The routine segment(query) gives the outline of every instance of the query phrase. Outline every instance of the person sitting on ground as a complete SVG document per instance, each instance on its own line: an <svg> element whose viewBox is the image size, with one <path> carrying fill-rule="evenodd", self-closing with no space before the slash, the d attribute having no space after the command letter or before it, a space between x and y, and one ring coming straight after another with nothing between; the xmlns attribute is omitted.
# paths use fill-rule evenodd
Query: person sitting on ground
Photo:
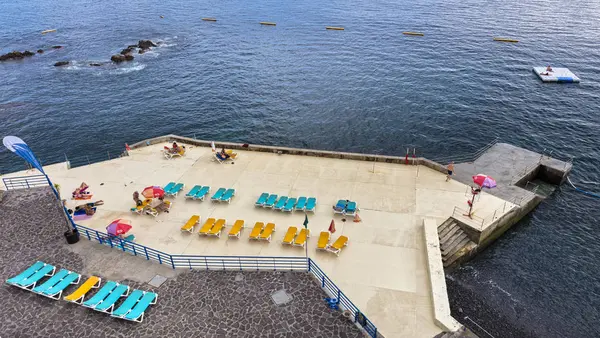
<svg viewBox="0 0 600 338"><path fill-rule="evenodd" d="M141 206L143 204L140 198L139 197L139 192L137 191L136 190L133 194L133 199L136 204L136 206Z"/></svg>
<svg viewBox="0 0 600 338"><path fill-rule="evenodd" d="M549 64L546 69L547 72L553 72L553 70L551 66Z"/></svg>

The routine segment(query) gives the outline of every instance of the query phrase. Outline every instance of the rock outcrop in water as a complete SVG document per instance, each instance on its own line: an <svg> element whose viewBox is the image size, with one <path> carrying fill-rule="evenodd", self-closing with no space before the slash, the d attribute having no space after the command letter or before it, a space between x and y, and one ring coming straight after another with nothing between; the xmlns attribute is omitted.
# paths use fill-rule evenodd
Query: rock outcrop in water
<svg viewBox="0 0 600 338"><path fill-rule="evenodd" d="M153 47L157 47L157 44L156 44L150 40L139 40L136 45L128 45L126 49L121 50L119 54L116 54L111 57L111 61L116 63L120 63L126 61L130 61L134 60L134 56L132 55L137 49L139 54L143 54L151 48Z"/></svg>
<svg viewBox="0 0 600 338"><path fill-rule="evenodd" d="M63 48L63 46L57 45L50 47L54 49L59 49Z"/></svg>
<svg viewBox="0 0 600 338"><path fill-rule="evenodd" d="M37 53L41 54L45 52L44 51L43 49L39 49L38 48Z"/></svg>
<svg viewBox="0 0 600 338"><path fill-rule="evenodd" d="M89 66L93 66L95 67L102 66L102 63L89 63Z"/></svg>
<svg viewBox="0 0 600 338"><path fill-rule="evenodd" d="M58 63L57 61L54 65L55 67L66 66L64 65L69 65L70 62L68 61L60 61Z"/></svg>
<svg viewBox="0 0 600 338"><path fill-rule="evenodd" d="M120 54L116 54L111 57L111 61L112 61L116 63L120 63L124 61L125 61L125 56Z"/></svg>
<svg viewBox="0 0 600 338"><path fill-rule="evenodd" d="M35 55L36 54L27 50L23 52L16 51L10 52L6 54L2 55L0 55L0 61L14 60L18 60Z"/></svg>
<svg viewBox="0 0 600 338"><path fill-rule="evenodd" d="M138 43L138 48L143 49L148 49L152 47L157 47L157 45L150 40L140 40Z"/></svg>

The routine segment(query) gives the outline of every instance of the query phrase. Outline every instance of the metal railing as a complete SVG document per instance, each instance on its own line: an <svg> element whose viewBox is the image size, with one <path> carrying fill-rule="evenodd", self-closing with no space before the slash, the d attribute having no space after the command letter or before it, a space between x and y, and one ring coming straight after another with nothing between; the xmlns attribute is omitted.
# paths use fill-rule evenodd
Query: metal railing
<svg viewBox="0 0 600 338"><path fill-rule="evenodd" d="M118 237L76 224L74 224L80 235L88 239L121 251L169 266L173 268L180 268L214 270L244 270L297 271L310 272L321 284L322 289L331 297L335 297L340 308L348 311L352 314L354 322L359 324L373 338L377 337L377 328L348 298L318 266L311 258L294 256L286 257L238 256L210 256L188 255L171 255Z"/></svg>
<svg viewBox="0 0 600 338"><path fill-rule="evenodd" d="M455 156L433 157L427 157L435 162L443 164L448 162L453 161L457 163L464 163L473 162L481 156L488 150L496 144L497 144L499 140L498 136L481 148L472 153L468 154L464 154Z"/></svg>
<svg viewBox="0 0 600 338"><path fill-rule="evenodd" d="M30 175L32 176L8 177L2 179L5 186L6 190L25 189L37 187L49 186L48 181L44 175Z"/></svg>

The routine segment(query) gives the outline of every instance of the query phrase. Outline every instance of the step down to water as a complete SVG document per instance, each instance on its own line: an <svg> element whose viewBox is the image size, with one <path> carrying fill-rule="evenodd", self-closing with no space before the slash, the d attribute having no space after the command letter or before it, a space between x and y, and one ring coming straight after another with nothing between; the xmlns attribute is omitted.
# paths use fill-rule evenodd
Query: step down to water
<svg viewBox="0 0 600 338"><path fill-rule="evenodd" d="M454 249L454 247L464 240L465 238L469 239L465 233L461 232L456 234L446 243L448 244L441 248L442 254L444 256L448 255L449 252Z"/></svg>
<svg viewBox="0 0 600 338"><path fill-rule="evenodd" d="M455 254L457 252L461 249L466 246L469 241L470 241L468 237L465 236L461 241L454 246L451 250L447 252L444 256L448 258Z"/></svg>
<svg viewBox="0 0 600 338"><path fill-rule="evenodd" d="M451 227L449 231L445 231L445 233L444 234L440 234L440 243L445 243L456 233L461 230L460 226L459 226L455 224L455 225Z"/></svg>

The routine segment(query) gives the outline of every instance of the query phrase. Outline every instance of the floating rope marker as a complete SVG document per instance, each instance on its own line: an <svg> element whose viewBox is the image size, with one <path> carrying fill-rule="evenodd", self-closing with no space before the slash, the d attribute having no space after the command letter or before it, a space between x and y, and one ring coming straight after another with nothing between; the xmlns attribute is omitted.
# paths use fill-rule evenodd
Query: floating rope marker
<svg viewBox="0 0 600 338"><path fill-rule="evenodd" d="M567 179L569 183L574 189L587 195L592 196L598 198L600 198L600 194L598 194L586 191L576 187L571 181L569 177L567 177Z"/></svg>
<svg viewBox="0 0 600 338"><path fill-rule="evenodd" d="M216 22L218 20L215 18L202 18L202 21Z"/></svg>
<svg viewBox="0 0 600 338"><path fill-rule="evenodd" d="M344 27L327 26L326 26L326 28L325 26L326 30L345 30Z"/></svg>
<svg viewBox="0 0 600 338"><path fill-rule="evenodd" d="M276 26L276 23L274 22L260 22L261 25L274 26Z"/></svg>
<svg viewBox="0 0 600 338"><path fill-rule="evenodd" d="M517 43L520 41L515 39L504 38L494 37L493 40L495 41L504 42Z"/></svg>
<svg viewBox="0 0 600 338"><path fill-rule="evenodd" d="M58 30L56 29L48 29L50 30L45 30L41 32L41 34L45 34L53 32L55 32Z"/></svg>
<svg viewBox="0 0 600 338"><path fill-rule="evenodd" d="M406 32L402 32L402 34L412 36L424 36L424 33L418 32L404 31Z"/></svg>

